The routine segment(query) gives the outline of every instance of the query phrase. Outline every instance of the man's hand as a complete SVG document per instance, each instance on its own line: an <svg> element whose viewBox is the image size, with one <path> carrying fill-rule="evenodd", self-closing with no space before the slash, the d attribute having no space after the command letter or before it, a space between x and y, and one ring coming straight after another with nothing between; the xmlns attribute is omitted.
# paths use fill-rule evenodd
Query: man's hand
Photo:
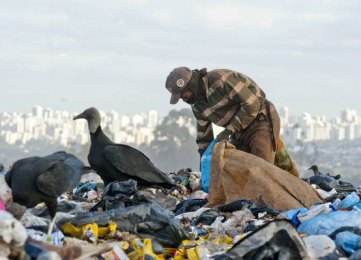
<svg viewBox="0 0 361 260"><path fill-rule="evenodd" d="M226 140L228 141L231 134L232 134L234 133L230 130L226 128L227 129L225 129L217 135L216 140L218 141L222 141Z"/></svg>

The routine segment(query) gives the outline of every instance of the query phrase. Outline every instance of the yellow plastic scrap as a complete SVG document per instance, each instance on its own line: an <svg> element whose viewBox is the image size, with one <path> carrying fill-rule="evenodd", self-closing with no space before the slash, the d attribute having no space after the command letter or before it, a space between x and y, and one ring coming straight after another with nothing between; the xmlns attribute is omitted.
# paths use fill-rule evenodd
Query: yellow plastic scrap
<svg viewBox="0 0 361 260"><path fill-rule="evenodd" d="M112 235L116 232L117 226L115 222L110 222L109 221L108 226L104 227L99 226L96 223L86 224L80 227L78 227L70 223L67 223L62 226L62 230L64 234L70 235L79 238L83 238L86 231L91 230L97 240L98 237L104 237L108 235Z"/></svg>
<svg viewBox="0 0 361 260"><path fill-rule="evenodd" d="M198 254L198 253L196 250L197 243L196 241L188 240L183 240L181 244L175 254L174 259L175 260L194 259L199 259Z"/></svg>
<svg viewBox="0 0 361 260"><path fill-rule="evenodd" d="M117 228L117 224L114 222L109 222L107 227L98 227L98 233L99 237L104 237L108 235L114 235L116 232Z"/></svg>
<svg viewBox="0 0 361 260"><path fill-rule="evenodd" d="M233 239L231 237L227 236L223 237L218 237L211 241L214 243L217 244L229 244L233 245Z"/></svg>
<svg viewBox="0 0 361 260"><path fill-rule="evenodd" d="M193 259L191 260L196 259L194 260L200 259L200 256L199 256L197 247L193 247L195 248L190 248L186 250L187 255L187 259Z"/></svg>
<svg viewBox="0 0 361 260"><path fill-rule="evenodd" d="M176 253L174 257L174 260L180 260L189 259L196 260L204 258L204 248L201 246L198 245L190 248L180 248Z"/></svg>
<svg viewBox="0 0 361 260"><path fill-rule="evenodd" d="M179 248L176 252L174 256L174 260L182 260L186 259L186 249L184 248Z"/></svg>
<svg viewBox="0 0 361 260"><path fill-rule="evenodd" d="M186 248L193 247L197 245L197 241L187 240L183 240L181 244L181 246L186 247Z"/></svg>
<svg viewBox="0 0 361 260"><path fill-rule="evenodd" d="M120 241L116 243L121 249L125 251L129 249L130 245L128 241Z"/></svg>
<svg viewBox="0 0 361 260"><path fill-rule="evenodd" d="M163 260L165 259L163 255L156 255L153 251L152 244L152 240L150 239L144 239L143 242L139 239L138 238L133 240L131 244L134 249L135 250L127 254L130 260L146 259Z"/></svg>

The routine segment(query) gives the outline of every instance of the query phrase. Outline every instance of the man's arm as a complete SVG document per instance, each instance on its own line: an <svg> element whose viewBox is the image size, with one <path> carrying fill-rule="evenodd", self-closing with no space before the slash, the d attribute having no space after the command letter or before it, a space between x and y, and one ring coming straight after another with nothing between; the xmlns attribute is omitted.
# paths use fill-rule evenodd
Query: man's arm
<svg viewBox="0 0 361 260"><path fill-rule="evenodd" d="M211 122L201 118L197 117L197 127L196 125L197 130L197 135L196 142L198 146L198 151L200 155L201 157L205 151L210 143L212 142L214 138L212 124Z"/></svg>

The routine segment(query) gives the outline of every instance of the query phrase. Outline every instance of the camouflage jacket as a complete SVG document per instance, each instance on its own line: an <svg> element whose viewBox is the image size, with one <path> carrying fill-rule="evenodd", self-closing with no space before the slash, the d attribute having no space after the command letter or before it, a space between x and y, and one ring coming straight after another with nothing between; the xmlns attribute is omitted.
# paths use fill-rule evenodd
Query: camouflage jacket
<svg viewBox="0 0 361 260"><path fill-rule="evenodd" d="M223 69L216 69L208 72L203 81L206 91L206 95L198 100L191 106L194 114L197 120L197 137L196 141L198 145L198 150L201 155L214 138L212 124L213 123L219 126L228 128L233 132L241 131L247 127L257 116L260 112L264 110L264 101L266 98L265 94L259 86L250 78L245 75L234 71Z"/></svg>

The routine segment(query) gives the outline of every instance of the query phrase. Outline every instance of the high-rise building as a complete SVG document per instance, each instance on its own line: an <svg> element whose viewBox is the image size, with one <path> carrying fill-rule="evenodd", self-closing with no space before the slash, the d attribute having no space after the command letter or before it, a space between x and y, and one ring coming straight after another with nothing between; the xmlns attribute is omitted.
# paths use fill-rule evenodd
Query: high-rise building
<svg viewBox="0 0 361 260"><path fill-rule="evenodd" d="M32 110L32 115L35 117L39 117L37 118L43 117L43 113L44 111L43 107L42 107L38 105L37 105L33 107Z"/></svg>

